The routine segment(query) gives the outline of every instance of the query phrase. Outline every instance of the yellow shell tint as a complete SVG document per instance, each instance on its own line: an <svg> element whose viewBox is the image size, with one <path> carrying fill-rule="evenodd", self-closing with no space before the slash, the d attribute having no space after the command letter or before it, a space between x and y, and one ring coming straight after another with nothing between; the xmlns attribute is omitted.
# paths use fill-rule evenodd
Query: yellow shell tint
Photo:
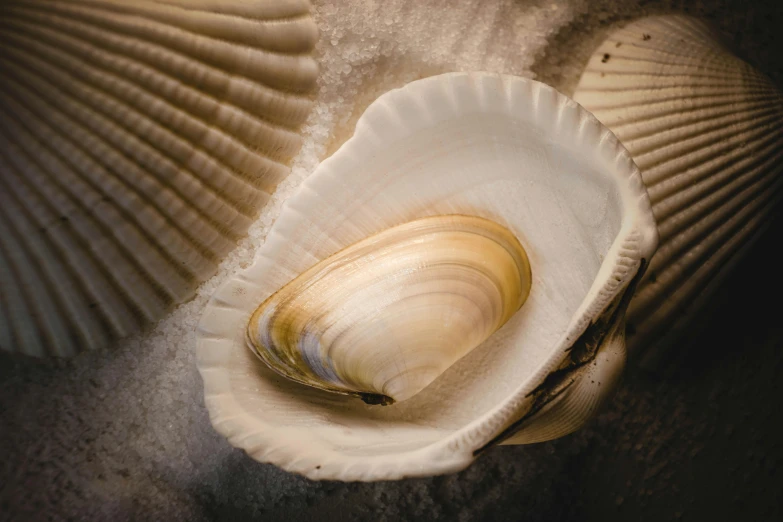
<svg viewBox="0 0 783 522"><path fill-rule="evenodd" d="M292 380L324 390L359 395L368 403L386 403L407 399L431 383L440 374L497 330L521 307L530 292L531 269L523 247L509 230L484 218L454 215L425 218L399 225L354 244L313 266L266 300L251 317L247 333L250 346L271 369Z"/></svg>

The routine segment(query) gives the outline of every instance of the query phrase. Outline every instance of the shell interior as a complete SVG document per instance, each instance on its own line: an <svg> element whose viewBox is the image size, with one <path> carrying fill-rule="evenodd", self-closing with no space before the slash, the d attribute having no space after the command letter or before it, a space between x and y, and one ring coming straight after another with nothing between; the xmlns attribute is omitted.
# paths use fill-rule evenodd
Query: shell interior
<svg viewBox="0 0 783 522"><path fill-rule="evenodd" d="M308 114L318 66L310 55L318 35L306 1L279 2L209 1L23 0L3 3L0 22L0 279L0 349L33 355L71 355L81 350L98 348L160 319L171 306L188 299L244 234L276 185L288 174L290 160L302 144L297 130Z"/></svg>

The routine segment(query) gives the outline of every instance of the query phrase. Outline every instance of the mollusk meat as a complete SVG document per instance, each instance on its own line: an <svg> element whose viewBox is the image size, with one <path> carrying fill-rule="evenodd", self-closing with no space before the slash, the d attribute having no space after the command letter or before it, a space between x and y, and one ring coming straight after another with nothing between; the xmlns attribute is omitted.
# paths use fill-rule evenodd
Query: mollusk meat
<svg viewBox="0 0 783 522"><path fill-rule="evenodd" d="M308 115L318 66L310 55L318 36L306 0L267 1L209 0L126 1L120 0L23 0L4 2L0 16L0 218L0 349L34 355L68 355L105 345L161 318L170 307L189 298L245 233L273 189L289 173L289 163L302 143L297 129Z"/></svg>
<svg viewBox="0 0 783 522"><path fill-rule="evenodd" d="M469 216L433 216L393 227L345 249L313 266L264 302L249 319L248 340L262 360L274 370L290 379L326 390L360 395L366 402L386 404L405 399L422 390L455 361L489 337L521 307L530 290L531 274L525 251L510 231L488 220Z"/></svg>
<svg viewBox="0 0 783 522"><path fill-rule="evenodd" d="M769 221L770 212L783 194L783 94L765 76L735 56L717 33L701 22L685 16L673 15L643 18L611 34L594 53L574 93L574 98L615 133L632 155L640 169L658 225L661 244L648 269L628 312L629 342L643 363L654 366L715 292L726 275L759 236Z"/></svg>
<svg viewBox="0 0 783 522"><path fill-rule="evenodd" d="M658 242L655 223L638 170L616 137L580 106L548 86L526 79L482 73L452 73L419 80L380 96L360 117L353 137L320 165L285 204L251 266L231 278L211 297L198 328L197 363L204 381L206 403L214 427L255 459L318 479L377 480L451 472L467 466L484 448L499 442L530 442L559 436L578 428L594 412L618 378L624 363L624 312L635 283ZM384 383L394 381L391 361L425 361L427 376L390 391ZM435 308L459 310L459 320L418 315L418 306L431 289ZM383 407L358 401L351 393L395 396L399 401ZM471 282L448 298L449 285L460 285L473 269L498 281ZM438 259L454 258L454 278L438 267ZM413 239L424 226L446 227L442 232ZM372 339L341 343L340 333ZM479 306L454 304L468 293ZM461 321L479 322L481 327L465 329ZM367 347L367 362L354 346ZM442 249L451 235L458 243ZM482 238L464 232L480 228ZM438 356L422 352L432 344ZM347 329L341 321L362 326ZM455 353L440 353L451 344Z"/></svg>

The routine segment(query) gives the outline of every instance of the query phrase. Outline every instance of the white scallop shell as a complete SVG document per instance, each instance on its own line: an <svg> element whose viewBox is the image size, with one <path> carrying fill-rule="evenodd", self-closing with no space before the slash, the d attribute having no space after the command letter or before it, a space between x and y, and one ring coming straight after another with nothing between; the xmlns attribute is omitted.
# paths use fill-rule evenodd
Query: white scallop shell
<svg viewBox="0 0 783 522"><path fill-rule="evenodd" d="M657 357L656 353L676 338L719 286L721 280L754 242L768 221L769 213L783 193L783 95L766 77L735 56L706 24L685 16L674 15L643 18L613 33L593 54L573 97L613 131L630 152L641 171L658 224L661 244L629 309L629 343L643 351L656 345L645 356L648 360Z"/></svg>
<svg viewBox="0 0 783 522"><path fill-rule="evenodd" d="M297 131L313 104L307 94L314 85L318 68L311 54L318 34L306 1L172 0L165 1L81 0L60 1L26 0L4 3L0 17L0 267L0 348L30 355L68 355L102 346L159 319L171 306L189 298L246 231L271 191L289 173L289 162L302 143Z"/></svg>
<svg viewBox="0 0 783 522"><path fill-rule="evenodd" d="M377 480L451 472L467 466L482 449L514 432L527 415L540 414L553 397L580 395L583 411L561 410L560 427L544 435L558 436L577 427L601 397L600 382L569 388L600 362L603 346L624 353L622 313L631 282L657 243L656 228L638 170L616 138L578 105L541 82L482 73L453 73L417 81L379 97L359 119L354 136L316 170L285 204L252 266L227 281L210 300L198 329L197 363L205 385L205 400L214 428L255 458L316 479ZM356 399L311 388L285 379L268 369L247 347L245 333L251 314L269 296L315 263L366 237L417 218L450 214L472 215L490 219L509 229L525 247L534 279L526 304L501 328L417 395L390 406L369 406ZM608 357L615 371L623 358ZM581 366L570 363L588 353Z"/></svg>

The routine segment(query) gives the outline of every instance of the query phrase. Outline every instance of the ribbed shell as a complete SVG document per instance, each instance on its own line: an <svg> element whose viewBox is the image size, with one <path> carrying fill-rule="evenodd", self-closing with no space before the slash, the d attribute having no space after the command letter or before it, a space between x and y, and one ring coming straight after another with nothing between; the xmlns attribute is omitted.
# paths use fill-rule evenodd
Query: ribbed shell
<svg viewBox="0 0 783 522"><path fill-rule="evenodd" d="M759 235L781 193L783 160L783 95L764 75L734 56L707 25L682 15L645 18L615 32L594 52L573 97L613 131L630 152L640 169L651 200L660 235L660 246L629 309L629 343L643 352L652 345L666 346L706 302L724 276Z"/></svg>
<svg viewBox="0 0 783 522"><path fill-rule="evenodd" d="M4 3L0 16L0 326L0 348L32 355L71 355L82 350L99 348L161 318L171 306L188 299L244 234L273 189L289 173L289 163L302 144L297 129L308 115L318 66L310 55L318 35L306 0L220 1L27 0Z"/></svg>

